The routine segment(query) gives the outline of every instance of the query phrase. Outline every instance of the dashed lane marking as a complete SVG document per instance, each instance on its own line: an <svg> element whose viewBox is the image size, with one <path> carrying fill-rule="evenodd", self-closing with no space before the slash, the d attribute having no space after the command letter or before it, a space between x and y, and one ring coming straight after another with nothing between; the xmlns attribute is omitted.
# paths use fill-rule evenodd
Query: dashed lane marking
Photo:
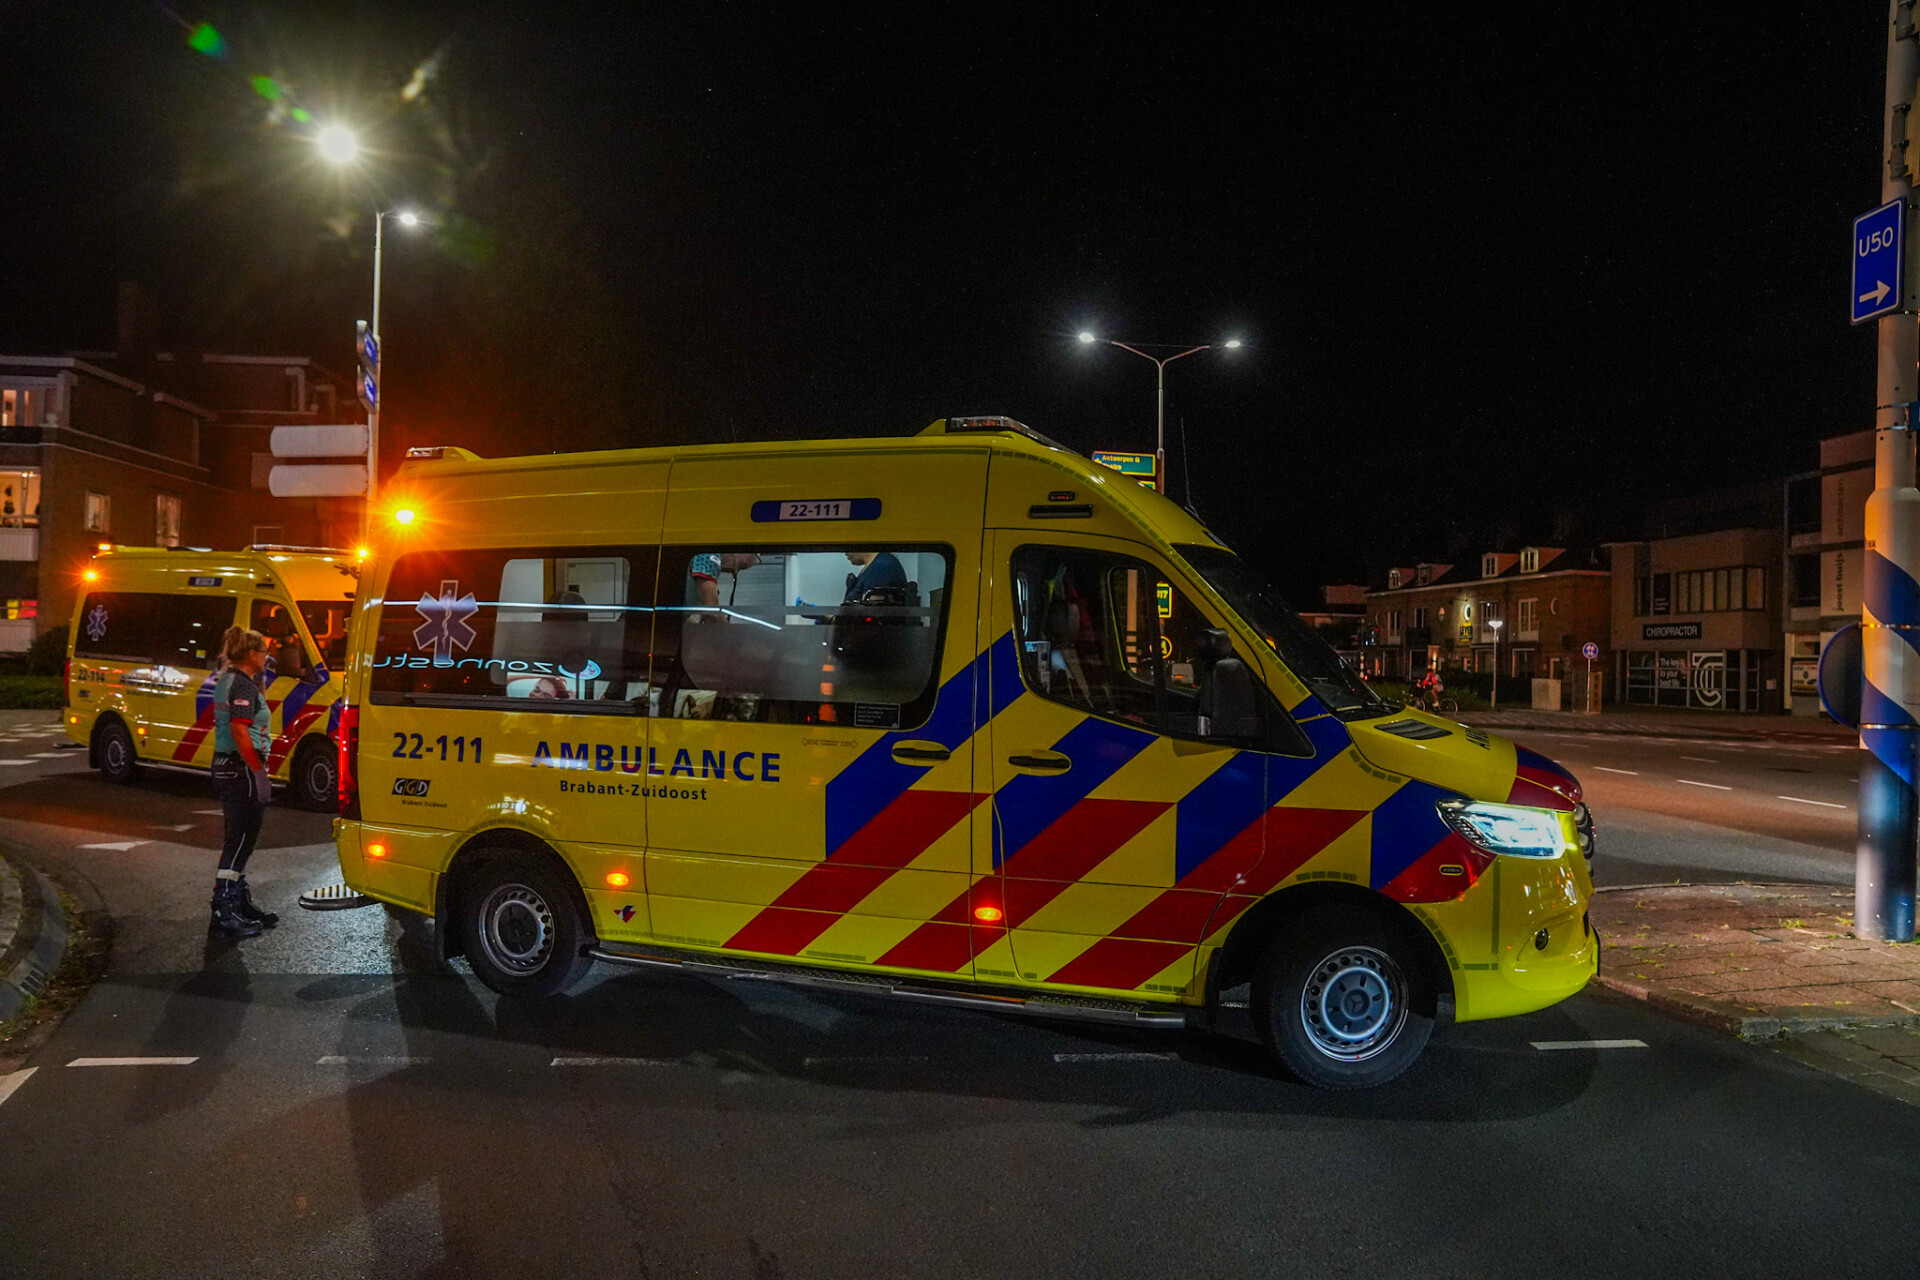
<svg viewBox="0 0 1920 1280"><path fill-rule="evenodd" d="M191 811L198 815L224 816L224 811L221 809L204 809Z"/></svg>
<svg viewBox="0 0 1920 1280"><path fill-rule="evenodd" d="M1614 768L1603 766L1594 766L1595 769L1599 771L1630 776L1639 776L1638 771Z"/></svg>
<svg viewBox="0 0 1920 1280"><path fill-rule="evenodd" d="M1702 782L1682 778L1674 780L1684 785L1724 791L1730 791L1734 788L1725 785Z"/></svg>
<svg viewBox="0 0 1920 1280"><path fill-rule="evenodd" d="M1627 1049L1648 1047L1644 1041L1637 1039L1597 1039L1589 1040L1547 1041L1530 1042L1534 1050L1549 1051L1592 1049Z"/></svg>
<svg viewBox="0 0 1920 1280"><path fill-rule="evenodd" d="M4 1075L0 1075L0 1105L4 1104L12 1094L32 1076L38 1068L29 1067Z"/></svg>
<svg viewBox="0 0 1920 1280"><path fill-rule="evenodd" d="M1085 1062L1134 1061L1175 1061L1179 1055L1169 1052L1112 1052L1108 1053L1056 1053L1051 1056L1056 1063Z"/></svg>
<svg viewBox="0 0 1920 1280"><path fill-rule="evenodd" d="M1851 807L1847 805L1833 802L1827 802L1804 798L1784 795L1780 795L1775 798L1798 803L1845 810Z"/></svg>
<svg viewBox="0 0 1920 1280"><path fill-rule="evenodd" d="M681 1065L677 1059L600 1056L581 1057L554 1057L550 1063L550 1067L586 1067L609 1066L664 1067Z"/></svg>
<svg viewBox="0 0 1920 1280"><path fill-rule="evenodd" d="M66 1066L73 1067L171 1066L187 1066L199 1061L198 1055L177 1057L82 1057L71 1060Z"/></svg>
<svg viewBox="0 0 1920 1280"><path fill-rule="evenodd" d="M64 754L60 752L44 752L31 755L29 759L59 759L64 758Z"/></svg>
<svg viewBox="0 0 1920 1280"><path fill-rule="evenodd" d="M78 848L117 851L127 851L144 844L152 842L145 840L136 840L132 841L108 842L85 844Z"/></svg>
<svg viewBox="0 0 1920 1280"><path fill-rule="evenodd" d="M408 1056L374 1056L324 1055L317 1060L316 1065L321 1066L366 1065L389 1066L404 1066L428 1063L432 1061L431 1057Z"/></svg>
<svg viewBox="0 0 1920 1280"><path fill-rule="evenodd" d="M154 829L175 832L185 832L193 829L197 824L186 823L188 824L150 824L150 829Z"/></svg>
<svg viewBox="0 0 1920 1280"><path fill-rule="evenodd" d="M17 767L30 765L33 761L22 759L9 759L7 760L0 760L0 767Z"/></svg>
<svg viewBox="0 0 1920 1280"><path fill-rule="evenodd" d="M1721 761L1709 758L1686 756L1682 755L1677 758L1691 762L1712 763L1717 764Z"/></svg>

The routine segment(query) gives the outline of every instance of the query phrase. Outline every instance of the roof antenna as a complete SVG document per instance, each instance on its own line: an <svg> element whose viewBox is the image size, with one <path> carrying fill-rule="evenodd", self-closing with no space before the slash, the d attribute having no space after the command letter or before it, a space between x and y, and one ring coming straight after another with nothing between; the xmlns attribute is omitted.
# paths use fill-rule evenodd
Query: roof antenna
<svg viewBox="0 0 1920 1280"><path fill-rule="evenodd" d="M1184 423L1184 415L1180 415L1179 421L1181 448L1181 462L1186 493L1184 505L1187 511L1198 519L1200 518L1194 507L1191 485L1191 469Z"/></svg>

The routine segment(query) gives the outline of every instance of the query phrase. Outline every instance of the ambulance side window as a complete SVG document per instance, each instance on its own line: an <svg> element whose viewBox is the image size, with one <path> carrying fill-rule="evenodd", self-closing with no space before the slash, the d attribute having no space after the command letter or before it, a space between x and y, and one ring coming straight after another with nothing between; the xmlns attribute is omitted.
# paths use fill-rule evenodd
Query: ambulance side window
<svg viewBox="0 0 1920 1280"><path fill-rule="evenodd" d="M77 656L159 664L184 669L208 669L221 637L234 620L234 599L226 596L198 596L157 593L94 592L87 595L74 648Z"/></svg>
<svg viewBox="0 0 1920 1280"><path fill-rule="evenodd" d="M284 678L305 679L310 671L305 648L293 619L291 608L287 604L265 599L254 599L250 612L250 629L258 631L267 641L272 674L275 679Z"/></svg>
<svg viewBox="0 0 1920 1280"><path fill-rule="evenodd" d="M650 547L538 547L519 549L414 552L395 561L380 608L371 697L377 703L514 708L551 713L646 715L655 692L648 681L656 550Z"/></svg>
<svg viewBox="0 0 1920 1280"><path fill-rule="evenodd" d="M1025 685L1040 696L1082 711L1179 737L1208 738L1204 692L1211 666L1202 640L1216 625L1160 570L1131 557L1077 548L1026 546L1015 550L1011 564L1016 636ZM1297 751L1298 731L1270 698L1260 696L1269 750Z"/></svg>
<svg viewBox="0 0 1920 1280"><path fill-rule="evenodd" d="M656 714L677 718L841 725L852 728L911 729L926 721L935 700L951 553L949 549L868 544L847 546L669 547L663 551L653 649Z"/></svg>

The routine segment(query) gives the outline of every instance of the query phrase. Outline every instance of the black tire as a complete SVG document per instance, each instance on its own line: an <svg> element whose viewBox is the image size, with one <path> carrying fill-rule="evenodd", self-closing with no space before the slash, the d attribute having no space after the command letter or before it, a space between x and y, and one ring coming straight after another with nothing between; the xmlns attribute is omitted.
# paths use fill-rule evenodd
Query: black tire
<svg viewBox="0 0 1920 1280"><path fill-rule="evenodd" d="M337 778L338 758L337 746L328 738L310 738L297 750L288 772L288 785L293 797L302 807L323 812L336 812L340 809Z"/></svg>
<svg viewBox="0 0 1920 1280"><path fill-rule="evenodd" d="M94 758L103 778L116 785L130 785L138 779L142 771L133 737L121 720L114 716L104 720L96 731L94 741Z"/></svg>
<svg viewBox="0 0 1920 1280"><path fill-rule="evenodd" d="M475 973L485 985L501 995L539 1000L564 992L592 963L584 953L588 938L569 876L547 860L515 851L504 851L486 860L463 878L459 922L465 953Z"/></svg>
<svg viewBox="0 0 1920 1280"><path fill-rule="evenodd" d="M1325 1089L1355 1089L1377 1086L1401 1074L1416 1060L1431 1034L1434 1019L1420 1011L1434 1007L1425 976L1410 946L1390 922L1363 907L1327 907L1290 924L1261 957L1252 987L1251 1010L1262 1041L1282 1066L1306 1083Z"/></svg>

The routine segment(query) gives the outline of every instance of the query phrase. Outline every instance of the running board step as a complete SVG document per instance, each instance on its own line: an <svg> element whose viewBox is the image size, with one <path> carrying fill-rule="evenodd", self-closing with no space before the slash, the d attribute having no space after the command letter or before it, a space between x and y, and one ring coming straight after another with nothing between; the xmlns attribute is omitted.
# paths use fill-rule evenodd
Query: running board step
<svg viewBox="0 0 1920 1280"><path fill-rule="evenodd" d="M875 996L994 1012L1156 1029L1177 1029L1188 1025L1187 1012L1084 997L1042 997L933 985L881 975L870 976L798 966L758 964L695 953L680 953L661 948L631 948L589 947L588 954L598 960L644 968L673 969L704 976L772 982L846 994Z"/></svg>
<svg viewBox="0 0 1920 1280"><path fill-rule="evenodd" d="M299 896L298 903L301 908L310 911L326 911L352 909L374 905L379 900L356 892L344 884L336 884L306 891Z"/></svg>

